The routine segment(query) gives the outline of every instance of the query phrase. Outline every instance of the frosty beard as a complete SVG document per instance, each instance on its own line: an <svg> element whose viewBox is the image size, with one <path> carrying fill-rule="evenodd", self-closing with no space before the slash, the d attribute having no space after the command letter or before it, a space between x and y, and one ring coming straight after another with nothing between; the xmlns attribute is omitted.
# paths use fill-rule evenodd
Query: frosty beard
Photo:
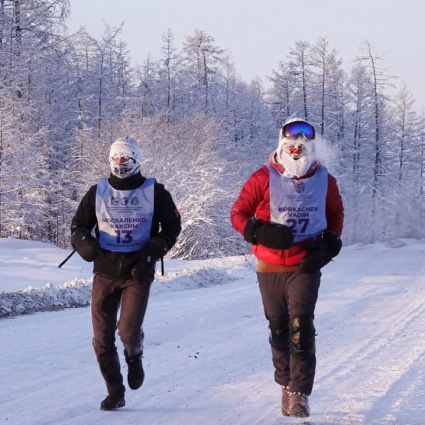
<svg viewBox="0 0 425 425"><path fill-rule="evenodd" d="M284 174L290 177L301 177L305 175L316 161L313 154L314 150L313 142L309 141L305 144L298 141L288 140L282 139L281 144L278 150L278 155L279 161L283 166L285 170Z"/></svg>

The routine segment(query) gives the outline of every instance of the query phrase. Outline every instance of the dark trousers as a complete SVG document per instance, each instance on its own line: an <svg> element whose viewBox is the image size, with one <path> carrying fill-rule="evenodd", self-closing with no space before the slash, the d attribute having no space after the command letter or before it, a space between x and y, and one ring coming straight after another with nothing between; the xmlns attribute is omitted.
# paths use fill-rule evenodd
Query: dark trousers
<svg viewBox="0 0 425 425"><path fill-rule="evenodd" d="M296 271L283 273L257 273L265 315L269 321L277 321L289 324L292 319L303 317L314 319L314 313L320 284L321 272L311 275ZM275 368L275 381L280 385L289 386L290 391L299 392L310 395L313 387L316 365L316 357L314 353L306 358L299 358L291 354L291 340L290 329L283 330L287 340L285 344L274 344L270 335L270 340L273 364Z"/></svg>
<svg viewBox="0 0 425 425"><path fill-rule="evenodd" d="M142 326L147 307L151 283L140 283L133 279L120 279L96 273L93 280L93 287L91 301L91 311L93 330L93 345L101 373L105 381L109 394L124 393L123 379L120 369L120 363L115 342L115 333L117 329L128 358L143 352L143 343L144 335ZM120 312L118 320L118 310Z"/></svg>

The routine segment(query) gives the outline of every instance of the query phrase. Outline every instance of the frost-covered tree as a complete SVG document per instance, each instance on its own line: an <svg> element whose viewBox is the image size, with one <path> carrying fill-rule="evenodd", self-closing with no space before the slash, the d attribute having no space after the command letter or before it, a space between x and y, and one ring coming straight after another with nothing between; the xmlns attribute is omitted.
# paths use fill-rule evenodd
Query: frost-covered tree
<svg viewBox="0 0 425 425"><path fill-rule="evenodd" d="M389 163L386 168L394 171L386 175L390 182L390 189L386 191L391 193L391 197L394 201L394 205L387 217L387 222L392 234L389 239L396 237L412 237L417 235L417 229L416 218L422 207L420 194L421 188L421 180L417 177L420 175L422 150L421 141L421 130L420 121L417 113L414 109L414 101L411 93L404 84L395 97L391 110L392 117L390 125L391 130L387 144ZM408 203L403 202L407 197L412 201ZM394 221L391 223L391 216Z"/></svg>
<svg viewBox="0 0 425 425"><path fill-rule="evenodd" d="M161 61L159 67L160 92L161 98L160 102L162 109L168 113L171 119L176 117L176 108L178 92L178 82L181 75L181 60L180 55L174 44L174 36L170 28L162 37L163 44L161 50Z"/></svg>
<svg viewBox="0 0 425 425"><path fill-rule="evenodd" d="M1 153L3 170L13 169L13 181L7 178L8 173L0 175L3 191L1 205L2 235L16 235L20 237L31 237L36 234L40 238L56 241L57 232L51 220L51 208L50 201L57 187L53 188L52 179L39 178L46 168L54 173L57 168L59 146L66 136L62 133L58 144L57 133L57 120L66 102L55 94L55 88L59 87L58 81L65 67L62 61L64 22L69 13L69 2L65 0L25 1L21 0L11 1L4 0L1 4L0 61L0 84L2 95L0 115L2 135Z"/></svg>
<svg viewBox="0 0 425 425"><path fill-rule="evenodd" d="M268 101L270 110L277 127L280 127L287 118L297 113L296 106L294 106L297 90L297 83L296 72L292 72L292 67L288 63L280 62L277 70L273 70L270 79L272 83L272 86L268 93Z"/></svg>
<svg viewBox="0 0 425 425"><path fill-rule="evenodd" d="M220 85L221 79L221 67L223 60L224 50L216 46L214 38L205 32L195 28L193 36L188 36L183 44L183 50L185 74L187 79L186 84L189 91L190 99L190 104L195 105L197 110L202 110L206 112L214 112L216 106L214 97L216 92L216 87Z"/></svg>
<svg viewBox="0 0 425 425"><path fill-rule="evenodd" d="M229 230L229 210L233 198L230 195L233 191L230 183L236 166L229 159L225 138L220 127L220 122L202 113L194 113L175 122L169 121L166 115L143 119L132 126L133 134L140 142L143 155L142 174L155 177L169 189L182 216L182 232L171 255L186 258L204 258L229 254L234 244L240 243L238 236Z"/></svg>
<svg viewBox="0 0 425 425"><path fill-rule="evenodd" d="M314 120L319 134L327 139L332 141L342 136L342 126L343 114L339 113L343 110L343 81L344 75L341 69L341 61L336 50L329 47L329 42L325 37L321 37L313 45L311 50L310 61L313 69L312 71L314 84L313 87L315 104L310 107L314 112Z"/></svg>
<svg viewBox="0 0 425 425"><path fill-rule="evenodd" d="M311 64L311 60L310 56L311 52L311 46L309 42L305 41L297 41L294 47L290 49L289 55L290 57L290 63L289 61L290 70L296 82L297 92L294 97L293 109L298 116L307 120L310 120L310 98L312 94Z"/></svg>
<svg viewBox="0 0 425 425"><path fill-rule="evenodd" d="M380 62L384 59L382 56L374 52L374 47L366 40L361 47L361 53L356 60L365 65L373 85L372 87L373 105L373 118L374 124L373 128L374 142L374 161L373 184L373 198L376 199L378 189L378 180L383 174L383 160L382 156L384 147L385 136L384 132L385 128L384 123L385 116L384 116L386 100L384 87L388 84L389 77L385 69L380 66Z"/></svg>

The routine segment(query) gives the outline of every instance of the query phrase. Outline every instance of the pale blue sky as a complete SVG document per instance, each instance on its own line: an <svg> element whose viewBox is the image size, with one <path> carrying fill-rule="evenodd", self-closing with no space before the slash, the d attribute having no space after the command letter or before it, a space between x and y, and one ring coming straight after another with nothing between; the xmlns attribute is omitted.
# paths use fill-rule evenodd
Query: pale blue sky
<svg viewBox="0 0 425 425"><path fill-rule="evenodd" d="M115 28L124 22L122 39L126 40L134 62L142 63L149 53L155 58L159 57L162 44L162 34L171 29L175 37L175 47L181 48L183 40L197 28L214 37L217 46L231 53L238 73L247 82L258 75L265 81L278 66L299 39L314 43L321 36L327 37L331 48L336 48L343 60L343 67L348 72L351 68L351 62L359 52L359 48L365 39L375 46L375 53L385 54L385 61L382 65L389 69L388 73L400 77L394 82L399 89L404 81L415 99L417 109L425 105L425 85L423 81L425 73L425 0L300 0L296 1L278 0L75 0L71 0L71 18L68 24L71 30L76 30L81 24L94 36L100 36L104 21Z"/></svg>

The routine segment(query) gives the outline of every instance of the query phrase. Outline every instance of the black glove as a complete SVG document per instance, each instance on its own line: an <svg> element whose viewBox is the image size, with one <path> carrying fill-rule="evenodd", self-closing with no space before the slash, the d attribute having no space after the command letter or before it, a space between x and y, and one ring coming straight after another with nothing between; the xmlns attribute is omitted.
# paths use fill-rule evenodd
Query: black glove
<svg viewBox="0 0 425 425"><path fill-rule="evenodd" d="M327 242L327 243L329 247L330 253L333 256L331 257L335 257L339 254L342 247L342 242L339 236L335 233L331 231L327 232L326 232L322 235L322 239Z"/></svg>
<svg viewBox="0 0 425 425"><path fill-rule="evenodd" d="M100 245L98 241L88 230L84 230L78 229L71 235L71 244L73 247L84 260L88 262L92 262L96 259L99 254L100 250Z"/></svg>
<svg viewBox="0 0 425 425"><path fill-rule="evenodd" d="M258 244L258 232L260 227L262 226L263 222L257 219L253 219L249 220L244 229L243 238L249 243L256 245Z"/></svg>
<svg viewBox="0 0 425 425"><path fill-rule="evenodd" d="M338 255L342 247L342 243L339 237L333 232L327 232L322 234L320 238L310 244L307 248L309 252L306 255L300 262L300 270L305 273L312 274L318 271L332 260L332 258Z"/></svg>
<svg viewBox="0 0 425 425"><path fill-rule="evenodd" d="M153 237L141 251L139 259L133 267L131 271L131 276L140 282L152 281L154 278L155 264L158 259L162 257L166 254L168 250L168 246L166 242L162 237L157 235Z"/></svg>
<svg viewBox="0 0 425 425"><path fill-rule="evenodd" d="M260 228L258 232L258 243L272 249L278 249L283 250L289 248L293 245L293 234L291 230L285 225L277 223L264 223Z"/></svg>
<svg viewBox="0 0 425 425"><path fill-rule="evenodd" d="M287 226L277 223L263 222L257 219L252 219L246 224L244 231L244 239L248 242L254 245L260 244L273 249L287 249L293 245L293 233Z"/></svg>

